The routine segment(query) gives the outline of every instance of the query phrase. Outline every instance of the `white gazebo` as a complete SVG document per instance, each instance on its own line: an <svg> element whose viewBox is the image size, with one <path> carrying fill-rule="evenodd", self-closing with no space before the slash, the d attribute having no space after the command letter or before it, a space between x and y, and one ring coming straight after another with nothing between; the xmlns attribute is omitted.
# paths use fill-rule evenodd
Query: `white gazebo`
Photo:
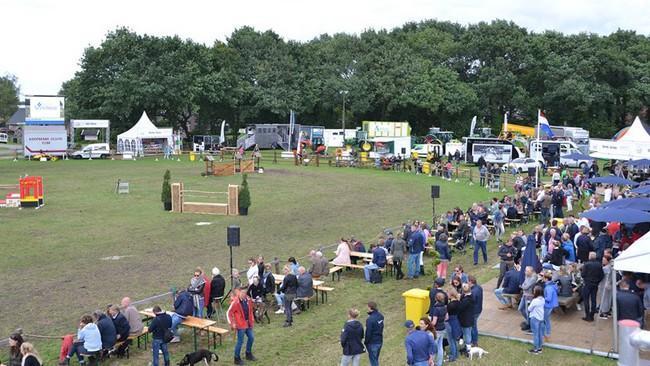
<svg viewBox="0 0 650 366"><path fill-rule="evenodd" d="M159 128L154 125L144 111L136 124L131 129L117 136L117 153L131 153L136 156L143 156L147 151L149 146L153 146L153 150L159 150L162 152L167 146L173 149L174 145L173 132L173 128Z"/></svg>

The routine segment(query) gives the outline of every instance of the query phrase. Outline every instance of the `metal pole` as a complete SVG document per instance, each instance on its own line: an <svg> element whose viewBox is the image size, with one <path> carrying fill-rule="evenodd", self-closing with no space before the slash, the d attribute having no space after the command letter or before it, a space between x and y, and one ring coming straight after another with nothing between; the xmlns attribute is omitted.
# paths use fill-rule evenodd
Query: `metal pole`
<svg viewBox="0 0 650 366"><path fill-rule="evenodd" d="M230 255L230 270L231 288L231 292L233 287L234 282L233 275L233 254L232 247L233 246L229 245Z"/></svg>
<svg viewBox="0 0 650 366"><path fill-rule="evenodd" d="M347 91L344 91L343 94L343 102L342 119L343 145L344 148L345 146L345 107Z"/></svg>
<svg viewBox="0 0 650 366"><path fill-rule="evenodd" d="M539 147L539 142L540 128L539 121L541 112L542 111L538 110L538 121L537 125L536 142L535 150L536 162L536 168L535 183L535 187L538 187L539 183L538 181L539 179L539 164L537 152L537 148Z"/></svg>
<svg viewBox="0 0 650 366"><path fill-rule="evenodd" d="M614 268L615 258L611 264L611 269L612 291L612 309L613 320L612 324L613 328L613 343L612 347L614 352L618 353L618 312L617 314L618 308L616 299L617 295L617 289L616 276L617 272Z"/></svg>

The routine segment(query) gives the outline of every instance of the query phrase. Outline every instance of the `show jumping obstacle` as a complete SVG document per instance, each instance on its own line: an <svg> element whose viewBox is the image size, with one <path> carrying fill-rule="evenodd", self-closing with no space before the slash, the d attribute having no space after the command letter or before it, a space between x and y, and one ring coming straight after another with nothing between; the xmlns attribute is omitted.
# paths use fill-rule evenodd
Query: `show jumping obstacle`
<svg viewBox="0 0 650 366"><path fill-rule="evenodd" d="M239 185L228 185L228 192L212 192L193 190L185 190L182 183L174 183L171 185L172 197L172 212L223 215L235 216L239 214L238 198L239 190ZM199 202L187 201L186 198L193 197L202 197L207 198L222 197L226 196L227 203Z"/></svg>

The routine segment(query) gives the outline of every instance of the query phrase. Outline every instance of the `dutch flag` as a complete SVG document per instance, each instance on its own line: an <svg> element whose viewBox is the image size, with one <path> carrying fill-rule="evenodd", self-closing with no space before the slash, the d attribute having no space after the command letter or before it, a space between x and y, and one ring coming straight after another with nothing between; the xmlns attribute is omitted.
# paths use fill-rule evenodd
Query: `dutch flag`
<svg viewBox="0 0 650 366"><path fill-rule="evenodd" d="M538 128L540 132L544 132L548 137L554 137L554 135L550 127L550 125L547 119L544 114L540 109L538 112Z"/></svg>

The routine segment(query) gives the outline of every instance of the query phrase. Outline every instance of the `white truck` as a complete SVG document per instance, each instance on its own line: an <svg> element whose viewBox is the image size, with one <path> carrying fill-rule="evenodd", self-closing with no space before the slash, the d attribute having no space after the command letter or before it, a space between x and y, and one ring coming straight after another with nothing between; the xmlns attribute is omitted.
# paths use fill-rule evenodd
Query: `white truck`
<svg viewBox="0 0 650 366"><path fill-rule="evenodd" d="M556 166L560 164L576 168L578 167L583 168L590 165L592 161L586 154L583 159L576 159L578 160L564 158L570 154L577 153L584 155L573 141L551 140L531 140L529 152L529 157L536 160L536 161L545 162L547 166Z"/></svg>
<svg viewBox="0 0 650 366"><path fill-rule="evenodd" d="M72 158L77 159L104 159L110 157L110 151L109 144L105 143L97 143L95 144L90 144L85 146L80 150L75 151L71 154Z"/></svg>
<svg viewBox="0 0 650 366"><path fill-rule="evenodd" d="M575 143L578 149L584 154L589 154L589 140L590 138L589 131L579 127L557 126L550 126L552 131L555 136L570 140Z"/></svg>

